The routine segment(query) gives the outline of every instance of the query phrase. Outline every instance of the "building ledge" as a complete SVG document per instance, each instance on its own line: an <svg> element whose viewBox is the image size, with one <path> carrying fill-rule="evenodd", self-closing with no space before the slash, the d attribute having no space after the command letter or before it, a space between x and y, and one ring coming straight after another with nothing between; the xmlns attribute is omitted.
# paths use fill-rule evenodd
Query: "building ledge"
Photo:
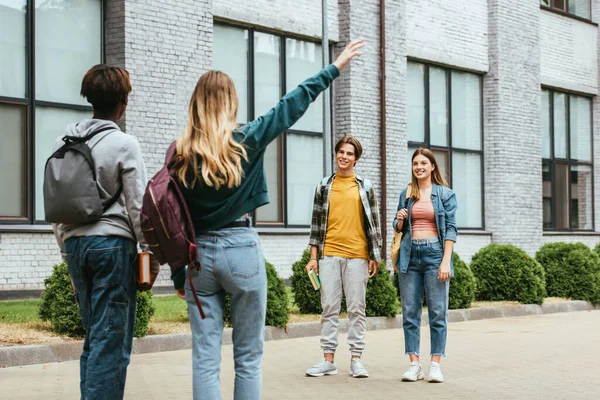
<svg viewBox="0 0 600 400"><path fill-rule="evenodd" d="M0 223L0 233L54 233L50 224L28 225L6 225L8 224L2 225Z"/></svg>
<svg viewBox="0 0 600 400"><path fill-rule="evenodd" d="M540 8L543 10L570 18L598 27L598 23L596 23L590 20L570 13L552 8L544 5L540 5Z"/></svg>
<svg viewBox="0 0 600 400"><path fill-rule="evenodd" d="M466 229L462 229L458 228L458 234L459 236L463 235L476 236L492 236L492 232L484 230Z"/></svg>
<svg viewBox="0 0 600 400"><path fill-rule="evenodd" d="M590 231L544 231L542 236L566 236L564 237L573 236L593 236L600 237L600 232Z"/></svg>

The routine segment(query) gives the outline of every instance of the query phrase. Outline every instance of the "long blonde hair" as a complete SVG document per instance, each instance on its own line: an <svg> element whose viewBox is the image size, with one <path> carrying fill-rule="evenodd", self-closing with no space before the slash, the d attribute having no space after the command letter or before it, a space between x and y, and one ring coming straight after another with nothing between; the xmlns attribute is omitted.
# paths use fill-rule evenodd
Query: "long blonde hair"
<svg viewBox="0 0 600 400"><path fill-rule="evenodd" d="M222 185L231 188L240 186L243 176L242 160L248 160L247 153L243 145L234 140L233 133L237 125L236 121L238 108L238 99L234 84L231 78L221 71L210 70L200 77L190 100L188 120L185 128L177 141L177 153L178 177L186 188L193 188L199 181L218 190Z"/></svg>
<svg viewBox="0 0 600 400"><path fill-rule="evenodd" d="M411 183L408 190L409 197L411 197L417 202L420 198L420 192L418 183L417 179L412 171L412 162L417 155L422 155L429 159L430 163L435 167L431 175L433 183L442 186L449 186L442 175L440 169L433 152L427 148L419 147L413 154L411 160Z"/></svg>

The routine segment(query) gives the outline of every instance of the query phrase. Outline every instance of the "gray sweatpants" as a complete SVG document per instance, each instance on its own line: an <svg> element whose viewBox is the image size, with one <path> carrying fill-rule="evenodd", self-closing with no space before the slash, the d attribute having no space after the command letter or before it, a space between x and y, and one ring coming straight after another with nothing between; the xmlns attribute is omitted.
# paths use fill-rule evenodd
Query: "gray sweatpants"
<svg viewBox="0 0 600 400"><path fill-rule="evenodd" d="M361 356L365 348L366 320L365 310L366 304L366 290L369 276L367 260L327 256L319 262L319 276L321 283L321 302L323 310L321 325L321 347L325 353L335 353L338 343L339 316L341 307L342 295L345 294L348 314L348 342L352 356Z"/></svg>

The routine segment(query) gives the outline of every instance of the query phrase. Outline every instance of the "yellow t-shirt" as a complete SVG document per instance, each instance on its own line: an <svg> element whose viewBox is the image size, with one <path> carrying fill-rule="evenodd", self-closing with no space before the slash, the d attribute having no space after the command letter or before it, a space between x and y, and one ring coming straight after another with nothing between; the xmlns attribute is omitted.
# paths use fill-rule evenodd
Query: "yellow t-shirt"
<svg viewBox="0 0 600 400"><path fill-rule="evenodd" d="M327 228L323 253L326 256L336 256L346 258L369 259L368 246L364 225L364 211L360 196L358 184L355 175L349 176L342 176L336 175L332 184L329 201Z"/></svg>

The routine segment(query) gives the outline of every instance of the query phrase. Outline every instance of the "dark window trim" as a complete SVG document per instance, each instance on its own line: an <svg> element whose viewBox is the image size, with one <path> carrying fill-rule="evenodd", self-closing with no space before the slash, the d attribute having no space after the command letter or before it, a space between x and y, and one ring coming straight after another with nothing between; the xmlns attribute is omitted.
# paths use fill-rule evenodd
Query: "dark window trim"
<svg viewBox="0 0 600 400"><path fill-rule="evenodd" d="M540 9L553 13L570 18L598 27L598 23L594 22L590 19L578 16L567 11L563 11L559 9L553 7L540 4ZM568 11L568 0L565 0L565 5ZM592 11L594 10L591 8L589 9Z"/></svg>
<svg viewBox="0 0 600 400"><path fill-rule="evenodd" d="M287 39L294 39L321 45L321 42L313 37L308 37L303 35L293 34L283 31L270 29L227 19L214 17L213 26L222 26L240 30L244 30L248 32L248 66L247 70L248 78L248 92L247 111L248 121L243 121L246 123L255 119L255 104L254 99L255 95L254 72L255 57L254 50L254 36L256 32L277 36L280 40L280 85L281 91L280 96L283 97L287 92L287 70L286 43ZM292 224L288 223L288 217L287 212L289 208L287 188L287 174L288 170L287 155L287 146L288 134L302 135L313 137L323 137L324 132L309 131L290 129L282 134L279 147L279 155L282 161L278 170L279 178L281 185L279 193L280 198L279 202L281 221L257 221L257 211L253 212L253 223L256 227L265 228L306 228L310 227L310 223L303 225Z"/></svg>
<svg viewBox="0 0 600 400"><path fill-rule="evenodd" d="M408 58L407 62L411 62L423 65L424 69L425 115L425 129L423 142L413 141L408 141L408 147L424 147L434 150L448 152L448 176L449 180L448 184L452 187L453 152L457 152L471 154L477 154L481 156L480 169L481 195L481 227L458 227L459 230L485 231L485 199L484 190L485 186L484 175L484 134L483 85L483 74L479 73L473 73L472 71L450 67L436 63L429 62L418 59ZM481 129L480 136L481 150L467 149L453 147L452 136L452 71L470 73L479 76L479 92L481 105L480 110L480 115ZM429 70L431 66L444 69L446 73L447 119L447 146L437 145L430 144L430 97ZM408 157L413 156L410 153Z"/></svg>
<svg viewBox="0 0 600 400"><path fill-rule="evenodd" d="M92 107L85 105L43 101L35 99L36 85L35 69L36 65L35 48L36 10L34 1L28 0L26 8L27 12L26 21L25 38L26 48L25 52L27 72L25 86L26 92L23 98L0 96L0 104L13 104L27 106L26 133L26 146L28 150L24 160L26 172L25 188L27 205L27 218L0 217L0 223L12 226L50 226L45 221L37 219L36 213L35 162L36 132L35 125L36 107L50 107L54 108L81 111L91 111ZM101 47L100 62L105 62L106 57L105 50L105 32L106 0L96 0L100 2L100 35Z"/></svg>
<svg viewBox="0 0 600 400"><path fill-rule="evenodd" d="M595 181L593 144L594 136L593 111L593 96L587 95L582 96L571 91L559 90L542 85L542 91L549 91L549 96L550 140L550 158L542 158L542 164L546 163L550 166L551 184L551 227L548 228L543 226L543 232L595 232L595 200L594 187ZM572 200L571 184L568 185L569 229L556 228L556 191L555 178L556 180L555 167L557 164L566 165L568 169L569 183L572 166L591 166L592 197L591 202L592 206L591 217L591 229L574 229L571 222L570 208ZM570 106L571 96L583 97L589 100L590 106L590 137L591 161L572 159L570 145L571 141ZM554 98L555 93L560 93L566 95L566 132L567 158L559 158L555 157L554 138Z"/></svg>

